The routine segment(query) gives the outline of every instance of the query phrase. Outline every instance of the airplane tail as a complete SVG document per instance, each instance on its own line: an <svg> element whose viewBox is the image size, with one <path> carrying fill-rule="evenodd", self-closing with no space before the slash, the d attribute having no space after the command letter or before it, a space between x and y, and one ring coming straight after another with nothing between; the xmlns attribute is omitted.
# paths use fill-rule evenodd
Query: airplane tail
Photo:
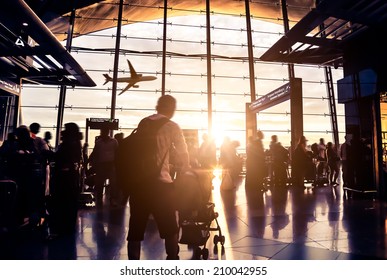
<svg viewBox="0 0 387 280"><path fill-rule="evenodd" d="M110 81L112 81L112 78L107 74L103 74L103 75L105 78L106 79L103 85L104 85Z"/></svg>

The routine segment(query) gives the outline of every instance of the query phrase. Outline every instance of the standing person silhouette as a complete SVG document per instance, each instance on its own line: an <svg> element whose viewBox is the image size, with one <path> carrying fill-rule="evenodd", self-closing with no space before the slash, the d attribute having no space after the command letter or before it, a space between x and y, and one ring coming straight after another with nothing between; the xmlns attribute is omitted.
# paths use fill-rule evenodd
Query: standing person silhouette
<svg viewBox="0 0 387 280"><path fill-rule="evenodd" d="M78 125L74 123L67 123L64 125L65 129L61 133L61 143L59 144L54 156L55 164L53 175L53 180L54 182L51 194L52 194L52 214L51 223L52 237L56 235L72 234L75 232L77 219L78 207L78 202L80 191L80 167L82 163L82 148L81 141L83 136L79 129Z"/></svg>
<svg viewBox="0 0 387 280"><path fill-rule="evenodd" d="M30 131L27 126L22 125L17 128L15 132L17 140L15 144L9 152L8 154L7 163L9 167L9 178L16 181L18 188L18 194L16 214L19 222L31 228L34 228L40 226L45 215L44 202L44 188L42 182L42 168L39 155L32 137Z"/></svg>
<svg viewBox="0 0 387 280"><path fill-rule="evenodd" d="M52 135L50 131L46 131L44 134L44 138L43 139L46 143L50 151L54 151L54 147L51 145L50 140L52 139Z"/></svg>
<svg viewBox="0 0 387 280"><path fill-rule="evenodd" d="M246 172L245 187L247 191L257 190L262 191L265 189L263 185L264 178L267 172L266 168L264 147L262 141L264 135L262 131L257 131L257 140L250 136L246 152L247 153L246 164Z"/></svg>
<svg viewBox="0 0 387 280"><path fill-rule="evenodd" d="M101 207L103 203L103 194L106 180L109 180L110 196L110 201L111 205L119 203L119 193L117 189L116 182L115 157L117 152L118 146L118 141L114 138L109 135L109 128L102 128L100 131L100 137L96 140L95 145L89 159L96 172L95 194L96 198L96 203L97 207Z"/></svg>
<svg viewBox="0 0 387 280"><path fill-rule="evenodd" d="M48 159L50 158L52 154L47 142L42 138L37 135L40 133L41 124L35 122L31 123L29 127L30 131L30 135L33 140L37 153L38 159L41 165L40 179L41 183L44 188L44 194L47 196L49 193L49 177L50 179L49 170Z"/></svg>
<svg viewBox="0 0 387 280"><path fill-rule="evenodd" d="M317 145L318 151L318 159L319 163L317 167L317 172L318 176L320 176L324 175L327 171L327 157L326 146L324 138L320 138L318 146Z"/></svg>
<svg viewBox="0 0 387 280"><path fill-rule="evenodd" d="M337 181L339 173L339 164L340 158L335 150L332 142L328 142L327 145L327 161L329 169L329 183L333 186L338 185Z"/></svg>
<svg viewBox="0 0 387 280"><path fill-rule="evenodd" d="M294 153L292 159L292 174L293 186L298 190L303 190L304 188L304 184L305 174L307 167L308 157L306 149L307 142L308 140L304 137L306 136L302 136L299 141L294 151Z"/></svg>
<svg viewBox="0 0 387 280"><path fill-rule="evenodd" d="M348 134L344 137L345 141L340 147L340 154L342 166L342 170L343 186L345 188L349 187L350 178L353 178L353 172L351 172L351 168L349 168L353 163L352 164L351 151L351 141L352 135Z"/></svg>
<svg viewBox="0 0 387 280"><path fill-rule="evenodd" d="M270 148L272 159L272 171L274 175L274 179L273 181L274 185L279 186L285 186L287 181L287 167L289 159L289 153L287 149L283 147L281 143L279 142L278 141L278 137L275 135L273 135L271 145L270 143Z"/></svg>
<svg viewBox="0 0 387 280"><path fill-rule="evenodd" d="M144 235L149 215L152 214L157 224L159 232L161 238L165 240L165 248L168 259L179 259L178 254L179 249L178 244L178 226L176 218L176 212L173 181L171 177L169 168L170 154L170 150L173 144L175 155L181 164L183 173L189 166L189 158L186 143L182 131L177 123L170 120L174 115L176 108L176 99L169 95L163 95L158 100L156 108L157 113L149 116L141 121L147 120L156 121L166 117L169 120L156 132L157 152L157 161L161 168L160 173L153 186L143 187L139 186L140 191L131 194L129 199L130 211L129 230L127 239L128 243L128 259L140 259L141 243L144 239Z"/></svg>
<svg viewBox="0 0 387 280"><path fill-rule="evenodd" d="M50 192L50 185L51 171L50 162L52 161L55 150L53 146L51 145L50 140L52 139L52 135L50 131L46 131L44 134L44 138L43 139L45 143L46 143L49 150L47 160L46 170L45 179L45 195L48 196L49 196Z"/></svg>
<svg viewBox="0 0 387 280"><path fill-rule="evenodd" d="M215 168L217 163L216 152L216 145L214 139L207 134L205 132L202 137L203 142L200 146L199 151L199 162L201 167L205 169L207 169L211 171Z"/></svg>
<svg viewBox="0 0 387 280"><path fill-rule="evenodd" d="M29 126L31 138L35 139L34 140L34 144L36 148L36 149L41 157L44 156L46 150L47 152L49 149L47 142L43 139L40 137L36 135L39 134L40 130L41 127L39 123L33 123Z"/></svg>

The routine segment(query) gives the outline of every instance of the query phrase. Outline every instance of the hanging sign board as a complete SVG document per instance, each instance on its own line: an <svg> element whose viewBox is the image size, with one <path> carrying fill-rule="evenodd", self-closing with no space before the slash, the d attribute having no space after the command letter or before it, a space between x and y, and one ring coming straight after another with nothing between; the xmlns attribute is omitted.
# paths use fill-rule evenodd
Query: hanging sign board
<svg viewBox="0 0 387 280"><path fill-rule="evenodd" d="M89 118L86 123L87 127L88 127L91 129L98 129L107 128L110 130L118 130L119 125L119 121L118 119L100 118Z"/></svg>
<svg viewBox="0 0 387 280"><path fill-rule="evenodd" d="M19 95L19 85L15 83L4 78L0 78L0 90L3 90L16 95Z"/></svg>
<svg viewBox="0 0 387 280"><path fill-rule="evenodd" d="M291 89L290 83L288 83L278 88L263 96L251 103L249 107L252 112L256 113L264 110L278 104L290 99L290 95Z"/></svg>

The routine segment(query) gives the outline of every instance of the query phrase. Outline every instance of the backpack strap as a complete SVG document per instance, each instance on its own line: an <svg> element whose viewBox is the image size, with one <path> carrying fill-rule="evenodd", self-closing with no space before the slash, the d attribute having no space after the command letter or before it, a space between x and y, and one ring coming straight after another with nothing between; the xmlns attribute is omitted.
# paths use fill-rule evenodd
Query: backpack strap
<svg viewBox="0 0 387 280"><path fill-rule="evenodd" d="M136 130L148 129L152 129L155 133L156 132L165 124L170 121L169 119L165 117L158 119L153 120L148 117L141 120Z"/></svg>
<svg viewBox="0 0 387 280"><path fill-rule="evenodd" d="M155 136L156 136L158 131L162 126L170 121L168 118L164 117L159 119L153 120L149 118L145 118L142 120L140 122L138 126L135 130L150 129L153 131ZM166 159L168 152L168 150L167 150L164 155L161 162L160 166L156 167L158 168L158 174L162 173L161 172L162 167Z"/></svg>
<svg viewBox="0 0 387 280"><path fill-rule="evenodd" d="M151 120L155 122L153 129L154 127L155 136L157 135L157 131L165 124L170 121L168 118L163 118L156 120ZM162 173L161 172L162 167L166 159L168 152L168 148L164 155L160 164L160 166L158 166L158 174Z"/></svg>

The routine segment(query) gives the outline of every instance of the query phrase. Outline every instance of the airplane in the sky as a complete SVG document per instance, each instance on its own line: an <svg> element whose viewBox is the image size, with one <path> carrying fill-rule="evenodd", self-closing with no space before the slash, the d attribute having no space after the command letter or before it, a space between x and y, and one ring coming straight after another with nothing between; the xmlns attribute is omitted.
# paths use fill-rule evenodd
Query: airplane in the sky
<svg viewBox="0 0 387 280"><path fill-rule="evenodd" d="M157 77L153 76L144 76L140 74L137 73L129 60L127 60L130 70L130 77L127 77L117 78L117 82L125 82L129 84L117 95L120 95L132 87L134 88L138 88L140 86L135 84L144 81L151 81L157 79ZM114 80L114 79L107 74L103 74L106 80L104 84L104 85L109 82Z"/></svg>

